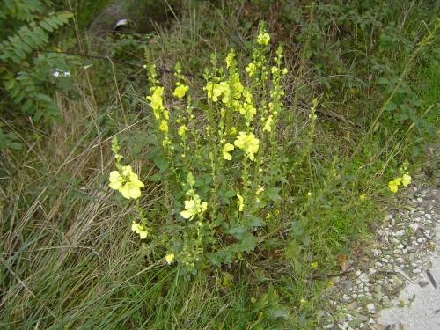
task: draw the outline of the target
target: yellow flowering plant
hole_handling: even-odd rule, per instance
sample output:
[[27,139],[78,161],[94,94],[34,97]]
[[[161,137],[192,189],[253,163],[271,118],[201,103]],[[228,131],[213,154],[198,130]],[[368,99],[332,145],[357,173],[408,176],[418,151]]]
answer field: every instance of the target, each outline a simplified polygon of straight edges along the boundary
[[119,153],[119,146],[116,137],[113,140],[113,150],[115,154],[116,163],[117,171],[110,172],[109,179],[109,187],[120,192],[123,197],[127,199],[138,199],[141,195],[141,190],[140,188],[144,187],[143,182],[139,180],[137,174],[132,171],[132,167],[129,165],[121,165],[119,161],[123,158]]
[[[274,219],[281,199],[280,195],[283,178],[288,168],[282,164],[284,157],[277,140],[278,119],[283,110],[281,79],[288,72],[283,66],[281,46],[277,49],[273,58],[269,56],[270,36],[262,23],[254,43],[251,60],[244,63],[232,49],[226,56],[223,62],[218,62],[216,55],[211,58],[212,67],[206,68],[204,73],[205,83],[198,96],[181,71],[180,65],[176,65],[174,76],[176,80],[169,89],[161,85],[154,64],[149,67],[149,95],[145,96],[152,115],[149,134],[156,140],[151,144],[151,159],[156,165],[158,171],[152,177],[163,182],[164,200],[167,210],[159,233],[147,224],[149,210],[137,209],[143,220],[133,222],[131,229],[142,239],[155,236],[161,242],[166,253],[160,256],[166,265],[179,265],[187,275],[209,266],[219,267],[240,260],[262,242],[255,233],[266,226],[270,215]],[[139,199],[143,185],[129,165],[119,165],[118,170],[110,174],[110,186],[131,199]]]
[[120,153],[120,146],[117,137],[115,136],[112,142],[112,150],[114,155],[115,163],[117,170],[109,173],[109,182],[108,186],[113,189],[119,191],[122,196],[128,200],[132,199],[136,200],[135,208],[136,208],[138,215],[141,219],[141,223],[133,221],[130,229],[137,234],[138,234],[141,239],[147,238],[149,231],[148,227],[142,223],[144,221],[143,212],[140,208],[138,201],[138,199],[142,194],[141,190],[144,186],[144,183],[139,179],[137,174],[133,172],[131,165],[122,165],[121,161],[123,157]]
[[407,170],[407,163],[404,163],[400,169],[400,171],[401,175],[398,177],[393,179],[388,182],[388,189],[393,193],[397,193],[399,189],[400,186],[406,187],[411,183],[412,179],[412,178]]

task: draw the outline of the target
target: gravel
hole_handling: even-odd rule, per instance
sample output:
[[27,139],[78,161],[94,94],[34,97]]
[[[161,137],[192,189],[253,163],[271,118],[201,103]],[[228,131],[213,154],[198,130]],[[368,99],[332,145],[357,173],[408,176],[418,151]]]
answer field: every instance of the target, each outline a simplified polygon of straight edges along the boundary
[[[384,219],[377,224],[376,236],[370,246],[364,247],[362,255],[350,264],[344,274],[330,279],[334,284],[327,291],[328,305],[321,315],[321,328],[326,329],[343,329],[380,330],[397,329],[414,330],[419,329],[416,325],[421,324],[420,329],[440,329],[440,325],[417,321],[417,314],[426,320],[426,313],[411,314],[411,308],[420,308],[426,311],[424,304],[434,304],[432,313],[438,313],[433,320],[440,319],[440,294],[437,290],[437,282],[440,286],[440,218],[438,206],[440,198],[439,177],[430,178],[421,171],[421,175],[414,175],[412,184],[395,195],[396,201],[395,205],[402,205],[398,208],[389,210]],[[425,301],[428,297],[424,290],[432,290],[437,301]],[[429,269],[438,262],[439,268]],[[402,297],[398,297],[402,290]],[[408,319],[403,318],[407,315]]]

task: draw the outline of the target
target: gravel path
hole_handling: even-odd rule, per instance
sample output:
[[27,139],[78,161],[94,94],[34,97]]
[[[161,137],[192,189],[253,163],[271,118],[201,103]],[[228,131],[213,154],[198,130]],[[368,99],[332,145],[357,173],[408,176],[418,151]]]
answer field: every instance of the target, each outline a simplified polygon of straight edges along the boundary
[[[413,177],[413,183],[407,188],[398,192],[395,197],[398,208],[389,210],[384,220],[377,224],[375,243],[368,247],[363,248],[344,276],[332,278],[334,284],[328,291],[328,307],[322,314],[322,329],[401,330],[440,330],[440,267],[440,172],[434,156],[431,162],[431,169],[425,169]],[[431,155],[438,154],[438,150]]]

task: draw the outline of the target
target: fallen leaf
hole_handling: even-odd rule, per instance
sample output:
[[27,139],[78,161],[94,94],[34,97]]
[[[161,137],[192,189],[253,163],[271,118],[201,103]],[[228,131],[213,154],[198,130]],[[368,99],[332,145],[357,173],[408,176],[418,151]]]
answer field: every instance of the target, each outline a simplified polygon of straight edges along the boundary
[[340,267],[343,272],[347,270],[347,256],[344,254],[340,254],[337,259],[338,261],[338,263]]

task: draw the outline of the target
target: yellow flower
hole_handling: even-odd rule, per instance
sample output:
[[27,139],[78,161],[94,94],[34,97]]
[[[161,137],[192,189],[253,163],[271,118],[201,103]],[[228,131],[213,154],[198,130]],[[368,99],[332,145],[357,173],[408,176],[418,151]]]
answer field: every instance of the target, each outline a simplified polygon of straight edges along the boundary
[[271,132],[274,120],[273,122],[273,115],[269,115],[264,127],[263,126],[263,131]]
[[227,68],[229,69],[233,62],[235,55],[234,51],[232,49],[228,55],[227,55],[225,59],[226,67]]
[[123,178],[119,172],[117,171],[112,171],[111,173],[110,171],[109,180],[110,182],[109,187],[113,189],[118,190],[122,187],[123,183]]
[[233,94],[233,98],[238,99],[240,98],[244,90],[244,86],[241,84],[239,75],[238,74],[234,74],[231,78],[230,85],[230,89],[232,90]]
[[178,134],[179,136],[184,137],[186,135],[187,127],[184,125],[183,125],[179,127]]
[[185,201],[185,210],[181,211],[180,215],[184,218],[191,220],[193,219],[195,215],[200,215],[205,211],[206,211],[208,204],[207,202],[202,202],[199,195],[198,194],[194,194],[193,199],[189,200],[190,201]]
[[121,166],[121,173],[118,171],[112,171],[109,176],[109,187],[113,189],[117,190],[122,194],[124,198],[131,199],[131,198],[135,199],[141,197],[141,192],[140,188],[144,187],[143,182],[139,180],[137,174],[133,172],[131,166],[127,165],[128,166]]
[[237,194],[238,202],[238,209],[241,213],[243,210],[245,205],[244,202],[244,198],[241,196],[243,195]]
[[366,194],[361,194],[359,197],[360,200],[362,201],[366,200],[367,197]]
[[222,100],[224,104],[225,103],[228,103],[230,99],[230,95],[231,93],[229,84],[226,82],[221,82],[217,84],[215,83],[208,83],[203,89],[207,92],[208,98],[215,102],[217,102],[220,97],[223,96]]
[[247,65],[247,66],[245,70],[247,73],[249,77],[251,77],[255,74],[256,68],[256,67],[255,63],[251,62]]
[[315,261],[311,263],[311,268],[313,269],[317,269],[319,265],[317,261]]
[[168,124],[166,120],[162,120],[159,125],[159,130],[164,132],[167,133],[168,131]]
[[173,93],[173,97],[174,96],[181,99],[185,96],[189,88],[189,86],[182,84],[179,83],[175,89]]
[[168,265],[169,265],[173,262],[174,258],[174,254],[172,253],[170,253],[166,255],[165,258],[164,258]]
[[256,191],[255,194],[258,195],[265,190],[264,187],[259,186]]
[[148,235],[148,230],[141,224],[139,224],[133,221],[131,228],[132,231],[138,233],[141,239],[145,239]]
[[269,41],[270,41],[270,37],[268,33],[266,32],[262,32],[258,35],[257,39],[257,43],[260,45],[264,45],[262,46],[268,45]]
[[153,110],[156,119],[159,119],[160,115],[160,113],[164,110],[163,99],[164,87],[154,86],[155,87],[151,87],[150,91],[152,94],[151,96],[147,96],[147,98],[150,102],[150,106]]
[[402,175],[401,182],[404,187],[406,187],[410,184],[412,179],[411,176],[406,173]]
[[125,185],[120,188],[119,191],[122,195],[124,198],[128,199],[133,198],[131,199],[136,199],[140,197],[141,196],[141,192],[140,187],[144,187],[144,185],[141,181],[137,180],[138,181],[129,181],[125,183]]
[[254,118],[252,117],[256,114],[256,110],[255,107],[251,104],[245,104],[239,109],[239,113],[244,116],[245,116],[247,122],[249,122]]
[[259,139],[255,137],[253,133],[246,134],[245,132],[239,132],[239,136],[237,138],[234,142],[234,145],[241,150],[242,150],[246,153],[246,157],[252,160],[254,160],[254,154],[258,152],[259,148]]
[[233,159],[232,158],[230,151],[234,150],[234,146],[230,143],[225,143],[223,147],[223,155],[224,159],[229,160]]
[[401,183],[401,178],[396,178],[396,179],[389,181],[388,186],[389,189],[392,193],[396,193],[397,192],[399,187]]

